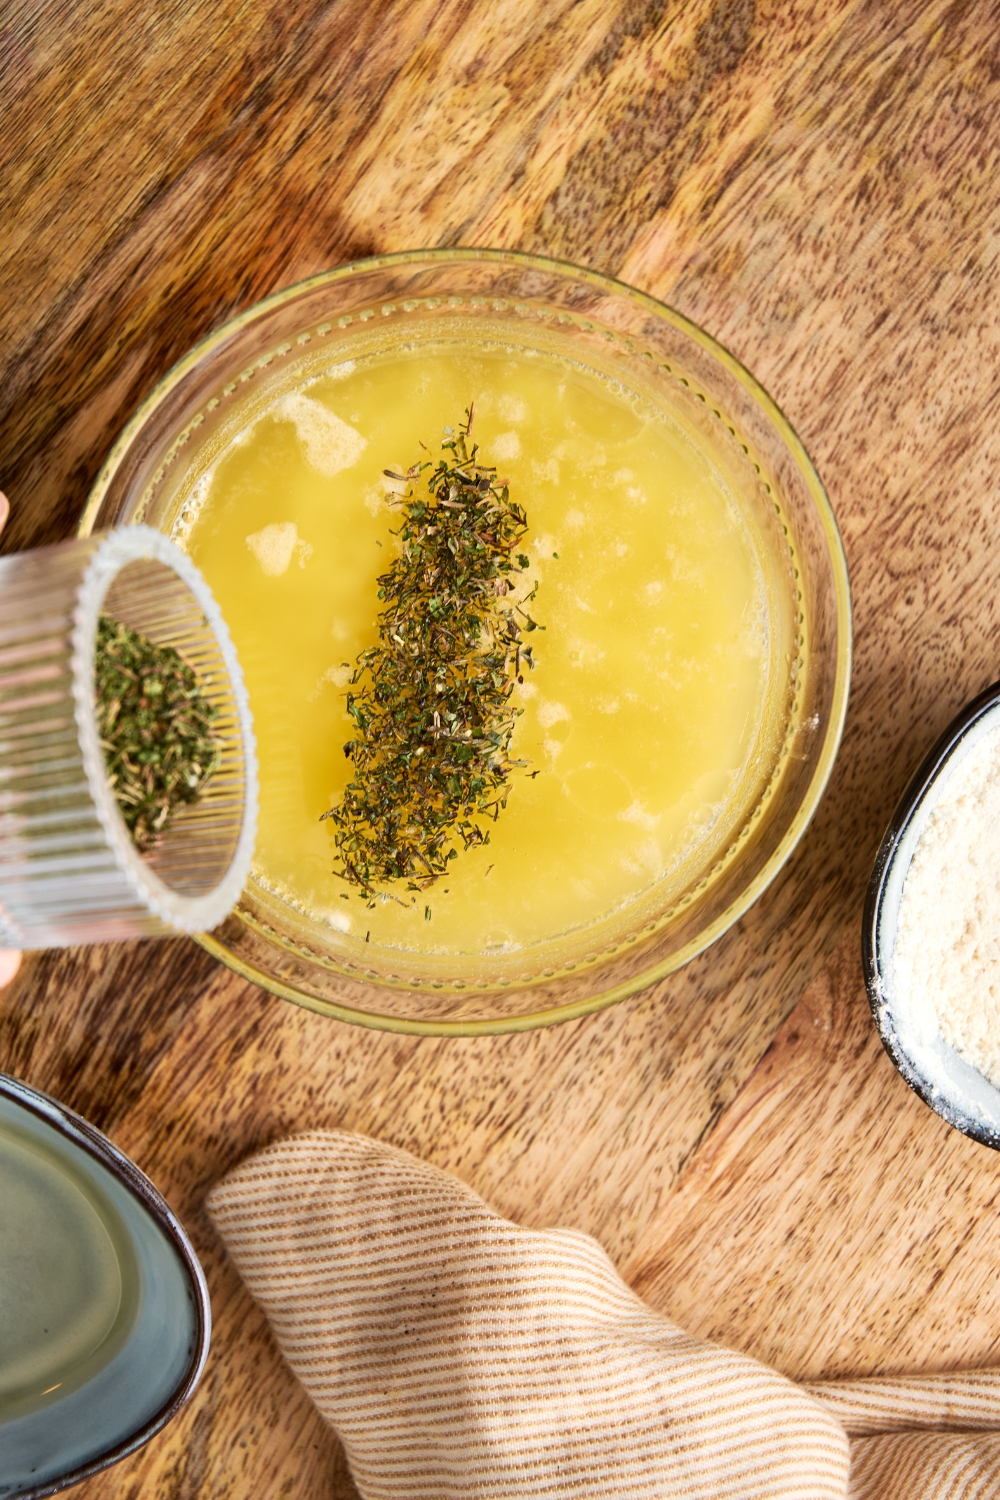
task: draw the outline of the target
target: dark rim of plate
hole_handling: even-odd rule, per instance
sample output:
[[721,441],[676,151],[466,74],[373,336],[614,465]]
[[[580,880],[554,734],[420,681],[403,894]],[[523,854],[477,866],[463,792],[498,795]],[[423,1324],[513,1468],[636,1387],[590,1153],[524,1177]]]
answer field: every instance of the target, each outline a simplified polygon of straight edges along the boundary
[[108,1169],[142,1204],[173,1245],[187,1273],[195,1317],[195,1335],[190,1360],[173,1394],[139,1429],[94,1458],[54,1480],[31,1489],[18,1491],[17,1500],[41,1500],[104,1470],[141,1447],[170,1421],[194,1392],[207,1360],[211,1331],[211,1314],[209,1296],[203,1270],[178,1219],[147,1176],[97,1129],[79,1115],[46,1094],[10,1076],[0,1073],[0,1094],[21,1105],[52,1126]]
[[881,1005],[883,966],[879,930],[885,887],[902,838],[928,789],[970,729],[1000,703],[1000,682],[996,682],[974,699],[955,717],[934,745],[912,777],[894,813],[879,848],[867,888],[862,927],[862,962],[867,995],[878,1034],[897,1071],[925,1104],[967,1136],[988,1147],[1000,1150],[1000,1135],[946,1102],[920,1073],[901,1046],[892,1021]]

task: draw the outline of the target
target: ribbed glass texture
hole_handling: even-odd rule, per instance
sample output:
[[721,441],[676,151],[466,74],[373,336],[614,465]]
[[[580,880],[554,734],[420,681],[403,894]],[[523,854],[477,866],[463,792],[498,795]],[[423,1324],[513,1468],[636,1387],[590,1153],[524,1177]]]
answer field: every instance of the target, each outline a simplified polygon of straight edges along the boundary
[[[258,771],[249,708],[235,650],[211,592],[193,564],[160,533],[141,525],[0,559],[0,946],[30,948],[208,930],[231,910],[247,877],[256,829]],[[203,690],[219,711],[216,726],[223,746],[221,764],[196,802],[181,809],[156,847],[144,856],[138,853],[109,788],[94,707],[95,632],[102,612],[178,651],[198,675]]]

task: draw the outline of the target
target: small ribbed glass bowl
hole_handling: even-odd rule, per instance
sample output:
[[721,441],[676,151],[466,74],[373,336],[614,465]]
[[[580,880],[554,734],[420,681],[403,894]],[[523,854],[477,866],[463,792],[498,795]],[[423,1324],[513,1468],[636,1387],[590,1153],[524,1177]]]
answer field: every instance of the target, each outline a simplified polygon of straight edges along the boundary
[[525,954],[479,955],[463,962],[438,955],[378,954],[274,898],[251,878],[235,913],[202,943],[238,972],[280,995],[331,1016],[386,1029],[437,1034],[496,1032],[545,1025],[609,1005],[676,969],[721,935],[760,895],[792,852],[821,798],[839,743],[847,703],[851,650],[850,596],[842,544],[826,494],[798,438],[776,406],[742,366],[698,327],[657,301],[606,277],[558,262],[504,251],[447,250],[392,255],[350,264],[279,292],[210,335],[170,372],[125,429],[96,482],[81,524],[82,535],[99,526],[135,522],[183,532],[191,488],[238,429],[240,411],[262,412],[277,393],[340,361],[449,342],[481,347],[485,342],[575,362],[682,419],[730,477],[774,580],[770,604],[781,618],[773,634],[789,643],[774,672],[781,727],[754,758],[726,831],[685,864],[682,878],[649,893],[640,911],[587,933],[556,933]]
[[[211,592],[194,564],[162,534],[148,527],[135,527],[0,558],[0,947],[37,948],[194,932],[214,926],[234,907],[246,880],[254,844],[258,803],[255,749],[248,702],[235,650]],[[152,848],[140,855],[110,790],[95,709],[95,653],[98,622],[102,613],[177,651],[197,673],[201,690],[216,709],[214,732],[220,745],[220,763],[195,802],[182,806]]]

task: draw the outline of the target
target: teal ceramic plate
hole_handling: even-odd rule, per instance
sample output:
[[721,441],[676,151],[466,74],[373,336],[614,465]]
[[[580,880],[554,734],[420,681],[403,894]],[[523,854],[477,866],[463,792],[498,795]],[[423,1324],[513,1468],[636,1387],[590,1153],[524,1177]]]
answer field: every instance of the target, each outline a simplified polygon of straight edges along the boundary
[[0,1497],[37,1500],[93,1474],[139,1447],[174,1415],[196,1387],[209,1349],[211,1315],[203,1272],[180,1225],[148,1179],[94,1127],[43,1094],[0,1073]]

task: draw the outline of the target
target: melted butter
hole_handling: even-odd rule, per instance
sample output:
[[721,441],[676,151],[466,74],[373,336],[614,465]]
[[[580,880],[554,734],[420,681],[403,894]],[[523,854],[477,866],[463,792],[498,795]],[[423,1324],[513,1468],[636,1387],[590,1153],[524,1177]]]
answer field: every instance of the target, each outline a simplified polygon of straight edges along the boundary
[[[623,912],[678,869],[712,834],[758,751],[774,656],[760,555],[729,483],[698,434],[601,377],[553,357],[454,347],[368,358],[340,366],[259,413],[198,479],[177,535],[215,592],[237,646],[251,698],[261,767],[261,817],[253,878],[264,888],[367,948],[470,954],[517,950]],[[392,490],[382,470],[407,467],[428,447],[436,460],[444,423],[456,424],[472,398],[481,461],[496,463],[528,517],[529,578],[540,585],[531,612],[547,628],[531,637],[537,663],[514,700],[521,709],[512,752],[540,774],[515,773],[507,809],[492,828],[489,846],[460,854],[451,875],[406,908],[390,901],[370,910],[334,874],[333,826],[319,817],[341,795],[350,771],[342,747],[352,733],[343,692],[358,652],[376,640],[376,577],[394,552]]]

